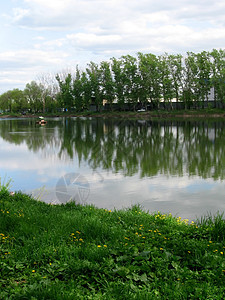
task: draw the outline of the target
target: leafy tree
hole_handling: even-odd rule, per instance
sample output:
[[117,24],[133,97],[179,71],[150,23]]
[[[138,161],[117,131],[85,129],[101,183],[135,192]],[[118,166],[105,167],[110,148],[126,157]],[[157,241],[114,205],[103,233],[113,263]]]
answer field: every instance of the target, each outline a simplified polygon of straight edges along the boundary
[[159,68],[160,74],[159,72],[161,88],[162,93],[162,97],[164,101],[164,103],[168,102],[172,102],[171,101],[173,97],[173,87],[172,82],[173,82],[171,74],[169,67],[169,61],[168,54],[164,54],[159,57]]
[[67,110],[71,110],[71,109],[74,105],[74,101],[72,83],[72,75],[69,73],[65,78],[64,80],[61,80],[59,75],[57,73],[56,80],[57,80],[59,84],[60,92],[59,100],[65,109],[66,108]]
[[8,91],[4,93],[0,96],[0,109],[4,110],[2,111],[7,111],[12,112],[12,106],[11,91]]
[[108,102],[110,106],[110,110],[112,110],[112,104],[115,98],[114,84],[113,81],[112,74],[109,62],[103,61],[100,66],[102,86],[103,90],[103,96],[106,101],[107,99],[107,104]]
[[114,81],[114,85],[116,98],[120,109],[122,109],[124,108],[125,100],[125,92],[124,87],[126,83],[126,77],[123,71],[123,63],[121,59],[112,58],[111,61],[112,61],[111,66],[112,66],[112,70]]
[[143,98],[148,98],[152,104],[153,108],[157,108],[159,104],[161,91],[160,80],[159,60],[158,57],[153,54],[144,54],[140,53],[138,54],[139,62],[139,68],[141,79],[142,84],[141,85],[144,91],[143,94]]
[[28,108],[28,104],[25,98],[24,93],[22,90],[16,89],[12,89],[14,90],[10,91],[10,94],[12,106],[12,111],[15,112],[21,112],[27,109]]
[[73,84],[73,88],[72,92],[74,97],[75,107],[77,111],[78,111],[82,110],[83,106],[83,90],[82,86],[81,75],[80,71],[77,65],[76,69],[75,80],[74,78]]
[[210,54],[211,59],[211,67],[212,73],[211,84],[214,88],[215,94],[215,106],[218,101],[220,101],[223,107],[225,106],[225,50],[220,49],[220,50],[213,49]]
[[103,101],[103,94],[101,78],[101,71],[99,67],[96,63],[92,62],[91,61],[86,69],[90,82],[92,90],[92,96],[94,97],[94,101],[97,108],[97,111],[100,111],[102,107]]
[[211,65],[208,52],[204,51],[202,52],[197,54],[196,57],[196,63],[198,68],[197,81],[198,92],[199,96],[199,100],[203,102],[202,103],[203,109],[204,107],[204,101],[206,100],[208,105],[208,94],[210,90],[211,86],[210,75],[211,77]]
[[83,108],[85,109],[89,109],[90,103],[91,103],[92,91],[91,83],[86,72],[83,71],[81,75],[80,81],[81,83],[83,94]]
[[21,112],[27,109],[28,108],[28,104],[24,95],[23,91],[18,89],[12,89],[14,90],[10,90],[4,93],[0,96],[0,108],[5,111],[14,112]]
[[32,111],[36,113],[36,112],[41,111],[42,107],[42,90],[40,86],[37,82],[33,81],[32,82],[27,84],[24,91],[24,94],[27,99],[29,106],[31,110]]
[[122,56],[123,71],[125,84],[124,89],[124,94],[127,101],[127,102],[131,104],[133,108],[134,111],[139,99],[140,79],[138,72],[137,60],[136,58],[129,55],[125,55],[127,56]]
[[197,67],[195,53],[191,52],[188,52],[187,55],[184,60],[185,63],[184,68],[184,77],[183,96],[183,100],[185,105],[185,109],[190,108],[191,104],[194,102],[196,106],[196,102],[199,98],[199,92],[197,86],[197,77],[198,69]]
[[167,61],[170,74],[171,74],[172,82],[173,93],[176,99],[177,104],[181,98],[181,94],[183,83],[183,70],[182,59],[182,55],[176,54],[178,55],[169,55]]

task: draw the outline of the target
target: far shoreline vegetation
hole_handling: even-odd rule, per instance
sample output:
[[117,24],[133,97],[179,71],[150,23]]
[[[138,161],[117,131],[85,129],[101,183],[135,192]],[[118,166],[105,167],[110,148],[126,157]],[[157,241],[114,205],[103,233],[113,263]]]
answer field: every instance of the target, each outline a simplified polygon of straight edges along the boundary
[[41,112],[33,114],[27,113],[0,113],[0,119],[8,119],[13,118],[11,119],[24,118],[37,118],[42,115],[44,118],[67,117],[93,117],[112,118],[135,119],[185,119],[191,120],[194,119],[198,119],[200,120],[204,118],[209,119],[225,119],[225,109],[199,109],[197,110],[178,110],[168,111],[160,110],[140,112],[136,111],[135,112],[131,111],[122,112],[120,111],[107,111],[97,112],[89,111],[77,112],[71,113],[73,112],[43,113]]
[[199,53],[188,52],[183,56],[179,54],[167,54],[159,55],[138,53],[137,56],[126,55],[119,58],[112,58],[108,61],[103,61],[98,64],[93,62],[88,63],[84,71],[77,66],[75,72],[63,72],[56,74],[42,74],[37,81],[32,81],[26,85],[25,90],[13,89],[0,95],[0,112],[4,114],[50,114],[80,114],[111,113],[136,112],[140,111],[153,113],[158,112],[164,115],[168,112],[172,114],[179,110],[183,114],[194,114],[194,110],[209,114],[213,111],[221,112],[225,111],[225,50],[218,50],[214,49],[210,51],[203,51]]
[[72,202],[63,205],[53,205],[38,201],[25,194],[18,192],[14,194],[10,193],[7,185],[0,185],[0,299],[7,299],[130,299],[166,299],[225,299],[225,288],[224,284],[225,276],[225,222],[223,215],[209,216],[202,217],[201,220],[191,221],[159,212],[145,212],[138,206],[121,210],[113,210],[101,209],[88,205],[82,206]]

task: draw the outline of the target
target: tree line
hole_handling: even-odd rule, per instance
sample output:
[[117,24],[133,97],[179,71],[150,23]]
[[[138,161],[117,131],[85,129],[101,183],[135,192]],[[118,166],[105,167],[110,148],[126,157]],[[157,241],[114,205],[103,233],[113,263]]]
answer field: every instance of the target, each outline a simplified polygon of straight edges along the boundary
[[39,82],[33,81],[27,84],[24,90],[15,89],[6,92],[0,96],[0,109],[4,111],[16,112],[27,110],[34,112],[43,111],[54,112],[63,108],[69,111],[73,110],[78,111],[89,110],[90,105],[95,105],[97,111],[101,111],[104,100],[109,110],[116,108],[122,110],[128,107],[134,111],[137,106],[147,108],[150,103],[152,108],[158,109],[161,103],[169,105],[176,100],[176,103],[183,103],[185,109],[192,108],[203,108],[205,103],[209,102],[209,93],[212,88],[214,89],[214,106],[225,107],[225,50],[218,50],[214,49],[211,51],[203,51],[199,53],[187,52],[184,56],[180,54],[164,54],[157,56],[150,53],[139,53],[135,56],[127,55],[117,58],[113,57],[108,61],[103,61],[98,64],[93,62],[88,63],[84,71],[77,66],[75,73],[69,72],[55,75],[53,80],[46,77]]

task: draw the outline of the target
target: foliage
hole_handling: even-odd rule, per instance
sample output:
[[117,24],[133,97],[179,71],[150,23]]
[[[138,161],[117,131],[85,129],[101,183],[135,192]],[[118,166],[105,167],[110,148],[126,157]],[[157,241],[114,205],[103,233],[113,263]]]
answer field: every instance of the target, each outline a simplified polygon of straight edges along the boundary
[[143,211],[137,206],[127,210],[113,211],[105,209],[98,209],[92,206],[83,206],[70,203],[61,206],[51,205],[36,201],[21,193],[17,193],[13,196],[1,189],[0,194],[0,271],[1,275],[0,284],[0,298],[6,299],[156,299],[223,299],[225,295],[224,278],[225,274],[224,245],[224,234],[225,222],[222,216],[207,217],[207,221],[192,222],[157,212],[149,214]]

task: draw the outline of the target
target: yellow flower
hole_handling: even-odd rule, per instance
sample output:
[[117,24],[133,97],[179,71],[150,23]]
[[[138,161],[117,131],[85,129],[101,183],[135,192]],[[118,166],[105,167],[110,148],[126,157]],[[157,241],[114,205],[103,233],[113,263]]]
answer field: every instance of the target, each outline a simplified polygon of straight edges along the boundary
[[224,254],[221,250],[220,254],[223,255]]
[[102,246],[100,245],[96,246],[99,248]]
[[36,270],[32,270],[33,274],[35,271]]
[[107,245],[104,245],[105,248],[107,248]]

